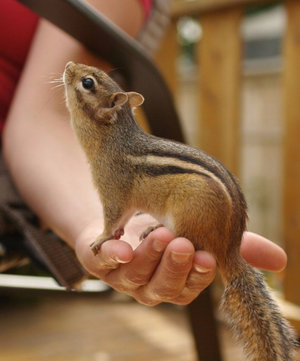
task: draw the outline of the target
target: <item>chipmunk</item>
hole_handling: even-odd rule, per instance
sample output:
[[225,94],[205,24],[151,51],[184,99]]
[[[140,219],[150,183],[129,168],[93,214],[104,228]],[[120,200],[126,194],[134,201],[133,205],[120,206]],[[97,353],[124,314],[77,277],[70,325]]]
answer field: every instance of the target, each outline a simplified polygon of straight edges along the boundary
[[[245,262],[240,255],[241,238],[246,226],[247,208],[245,199],[235,178],[219,161],[202,151],[174,141],[164,139],[145,133],[137,124],[132,110],[144,102],[143,96],[135,92],[125,92],[104,72],[96,68],[70,62],[66,66],[63,77],[66,91],[66,102],[71,115],[71,123],[90,164],[93,180],[104,208],[104,231],[91,246],[92,251],[97,255],[103,242],[110,239],[118,239],[123,235],[125,224],[136,211],[149,213],[170,229],[178,236],[187,237],[194,245],[196,250],[205,250],[212,253],[215,257],[225,285],[221,306],[236,335],[243,343],[245,352],[251,361],[292,361],[296,343],[296,337],[286,321],[282,317],[277,306],[268,291],[261,274]],[[147,230],[143,234],[144,238],[151,230]]]

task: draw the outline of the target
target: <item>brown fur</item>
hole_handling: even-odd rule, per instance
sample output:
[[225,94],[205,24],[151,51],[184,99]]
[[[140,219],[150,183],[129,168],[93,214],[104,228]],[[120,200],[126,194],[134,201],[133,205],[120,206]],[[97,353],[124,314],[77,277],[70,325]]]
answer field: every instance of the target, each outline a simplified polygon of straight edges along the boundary
[[[104,208],[105,226],[104,231],[91,246],[95,254],[99,251],[102,243],[109,239],[121,236],[125,225],[134,212],[139,211],[150,213],[179,236],[184,236],[192,241],[196,249],[203,249],[212,253],[216,258],[226,287],[222,302],[222,309],[232,324],[236,335],[244,344],[245,351],[251,361],[292,361],[294,347],[296,343],[294,335],[285,321],[281,316],[264,283],[261,275],[242,260],[239,251],[241,240],[246,224],[246,202],[237,182],[230,172],[219,162],[200,150],[144,133],[136,124],[131,108],[140,105],[144,98],[136,92],[123,92],[115,82],[100,70],[80,64],[70,63],[66,66],[64,77],[68,105],[73,127],[90,163],[93,178]],[[91,91],[83,87],[83,78],[92,78],[95,83]]]

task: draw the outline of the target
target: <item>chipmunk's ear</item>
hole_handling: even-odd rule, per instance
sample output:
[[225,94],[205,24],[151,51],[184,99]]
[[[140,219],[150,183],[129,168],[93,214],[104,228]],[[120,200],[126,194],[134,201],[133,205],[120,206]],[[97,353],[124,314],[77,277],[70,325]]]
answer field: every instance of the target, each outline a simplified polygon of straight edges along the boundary
[[139,106],[143,104],[144,100],[144,97],[140,94],[136,92],[129,92],[125,93],[127,94],[131,108],[134,108]]
[[127,93],[121,92],[116,92],[112,94],[110,98],[110,107],[113,108],[121,106],[127,102],[129,97],[128,97]]
[[100,107],[97,112],[97,114],[101,119],[103,121],[107,123],[112,123],[112,122],[115,118],[117,109],[120,107],[128,101],[128,97],[126,93],[122,92],[114,92],[109,98],[108,102],[108,106],[104,108]]

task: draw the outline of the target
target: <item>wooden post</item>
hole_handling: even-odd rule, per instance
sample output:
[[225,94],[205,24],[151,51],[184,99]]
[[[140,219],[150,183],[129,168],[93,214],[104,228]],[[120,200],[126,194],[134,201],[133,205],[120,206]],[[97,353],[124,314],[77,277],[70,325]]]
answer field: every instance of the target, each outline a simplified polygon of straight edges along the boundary
[[174,17],[187,16],[197,16],[197,15],[220,10],[224,11],[225,10],[239,7],[244,6],[271,3],[275,0],[200,0],[196,1],[172,0],[172,14]]
[[204,150],[213,155],[223,162],[235,174],[239,174],[240,116],[240,95],[241,91],[240,87],[241,69],[241,42],[240,27],[243,10],[242,6],[236,8],[208,13],[201,17],[201,24],[203,31],[203,37],[200,42],[199,51],[200,83],[200,120],[201,124],[199,132],[199,146]]
[[[177,80],[176,61],[178,54],[177,32],[175,19],[171,19],[171,23],[166,30],[166,32],[161,40],[158,48],[155,53],[154,59],[158,68],[161,72],[169,88],[174,99],[176,100]],[[139,124],[146,132],[151,132],[147,119],[141,106],[135,110],[135,114]]]
[[296,303],[300,305],[300,199],[300,1],[286,0],[287,16],[287,27],[284,47],[285,57],[284,79],[285,95],[285,107],[284,160],[283,183],[283,239],[289,257],[285,280],[285,294],[287,300]]
[[155,55],[155,59],[157,63],[158,67],[162,73],[174,97],[176,95],[177,85],[177,76],[176,61],[178,57],[179,51],[179,46],[177,40],[177,23],[176,19],[171,19],[171,22],[166,31],[157,51]]

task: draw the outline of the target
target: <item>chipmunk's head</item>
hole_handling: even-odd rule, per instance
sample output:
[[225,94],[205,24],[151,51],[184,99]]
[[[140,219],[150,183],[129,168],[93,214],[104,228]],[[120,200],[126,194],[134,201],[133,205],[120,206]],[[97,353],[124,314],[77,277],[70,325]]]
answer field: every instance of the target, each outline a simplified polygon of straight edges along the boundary
[[133,108],[142,104],[144,100],[143,96],[135,92],[125,92],[104,72],[94,67],[89,66],[72,62],[67,62],[63,76],[63,80],[65,85],[67,105],[71,113],[72,117],[83,116],[101,124],[106,124],[113,123],[116,119],[118,110],[127,103]]

